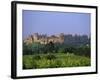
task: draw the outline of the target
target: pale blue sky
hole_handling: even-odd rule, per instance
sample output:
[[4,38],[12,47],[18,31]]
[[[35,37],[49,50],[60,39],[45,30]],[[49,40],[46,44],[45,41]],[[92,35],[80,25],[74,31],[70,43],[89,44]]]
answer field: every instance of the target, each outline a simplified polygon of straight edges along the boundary
[[67,34],[76,34],[81,35],[85,34],[86,35],[90,35],[90,25],[91,15],[88,13],[79,13],[63,12],[55,12],[41,11],[23,10],[22,17],[23,24],[22,22],[23,30],[23,38],[24,38],[30,35],[31,34],[35,33],[44,34],[50,35],[62,33]]

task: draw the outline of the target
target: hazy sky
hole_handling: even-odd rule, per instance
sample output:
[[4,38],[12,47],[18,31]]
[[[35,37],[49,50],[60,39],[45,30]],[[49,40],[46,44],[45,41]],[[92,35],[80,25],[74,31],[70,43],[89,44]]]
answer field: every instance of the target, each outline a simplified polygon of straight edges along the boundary
[[22,22],[23,27],[23,38],[27,37],[29,35],[34,33],[45,34],[49,35],[62,33],[69,34],[77,34],[82,35],[84,34],[89,35],[90,33],[90,22],[91,18],[90,20],[91,16],[90,18],[91,15],[88,13],[78,13],[64,12],[66,13],[62,12],[53,12],[43,11],[39,11],[23,10],[22,17],[23,21],[22,19],[23,23]]

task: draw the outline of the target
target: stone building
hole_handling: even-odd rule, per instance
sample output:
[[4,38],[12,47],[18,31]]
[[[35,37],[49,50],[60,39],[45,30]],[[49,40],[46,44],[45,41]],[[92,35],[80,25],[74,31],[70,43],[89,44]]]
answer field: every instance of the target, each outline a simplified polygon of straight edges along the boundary
[[43,44],[48,44],[49,42],[58,43],[63,43],[64,41],[64,35],[65,34],[61,33],[58,35],[46,36],[48,35],[40,35],[37,33],[33,33],[35,34],[30,35],[28,38],[24,39],[24,43],[28,44],[35,43],[33,42]]

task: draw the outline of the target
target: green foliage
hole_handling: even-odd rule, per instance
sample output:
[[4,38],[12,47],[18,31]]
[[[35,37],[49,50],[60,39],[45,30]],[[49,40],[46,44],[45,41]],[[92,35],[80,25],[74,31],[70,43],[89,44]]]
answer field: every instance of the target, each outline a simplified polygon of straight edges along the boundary
[[34,43],[27,45],[24,43],[23,44],[23,55],[27,55],[38,54],[43,54],[41,53],[45,54],[56,53],[66,53],[64,54],[69,53],[75,53],[73,54],[83,56],[90,57],[91,55],[91,49],[89,45],[83,45],[85,46],[82,45],[77,47],[76,45],[76,47],[67,45],[65,44],[57,44],[59,43],[55,44],[51,42],[51,43],[44,45],[45,44]]
[[23,58],[23,68],[25,69],[29,68],[27,69],[32,69],[33,67],[33,63],[32,56],[29,57],[25,56]]
[[23,43],[23,55],[28,55],[29,53],[29,56],[32,52],[32,48],[31,45],[27,45],[26,43]]
[[33,56],[34,61],[35,60],[37,60],[41,59],[41,56],[40,55],[37,55]]
[[49,68],[64,67],[71,67],[86,66],[90,66],[91,60],[91,52],[90,41],[90,37],[88,40],[88,37],[84,35],[85,36],[78,36],[66,35],[65,38],[65,42],[61,44],[59,43],[55,43],[51,42],[47,44],[34,43],[30,44],[23,43],[23,69],[30,69],[45,68]]
[[47,56],[46,54],[46,58],[50,60],[55,59],[56,59],[56,56],[52,54],[48,54]]
[[89,57],[91,56],[91,50],[89,46],[82,46],[80,47],[79,47],[73,52],[77,55],[79,55]]
[[51,42],[45,45],[46,52],[47,51],[49,53],[53,53],[54,51],[54,44],[55,43]]
[[65,53],[60,53],[56,54],[44,54],[30,55],[24,55],[23,58],[23,69],[30,69],[45,68],[50,68],[65,67],[73,67],[86,66],[90,66],[91,64],[90,58],[89,57],[79,56],[69,53],[63,54]]

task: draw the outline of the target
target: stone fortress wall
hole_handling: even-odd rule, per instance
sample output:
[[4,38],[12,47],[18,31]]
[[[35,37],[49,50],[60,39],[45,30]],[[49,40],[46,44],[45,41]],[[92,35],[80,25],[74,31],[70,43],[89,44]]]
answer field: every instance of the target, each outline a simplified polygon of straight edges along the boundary
[[64,35],[65,34],[61,33],[58,35],[53,35],[49,36],[45,35],[41,35],[37,33],[35,33],[31,35],[25,39],[24,38],[24,43],[28,44],[32,44],[33,42],[43,44],[47,44],[51,42],[56,43],[63,43],[64,41]]

